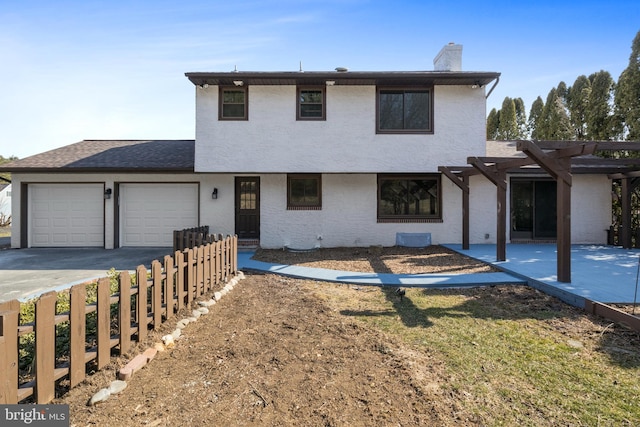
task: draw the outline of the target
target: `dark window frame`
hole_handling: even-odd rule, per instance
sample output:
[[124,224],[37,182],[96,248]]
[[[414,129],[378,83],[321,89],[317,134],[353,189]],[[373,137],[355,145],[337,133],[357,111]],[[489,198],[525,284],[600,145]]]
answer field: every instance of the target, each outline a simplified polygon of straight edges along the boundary
[[[301,121],[322,121],[326,120],[326,87],[320,86],[297,86],[296,95],[296,120]],[[321,110],[321,116],[303,116],[302,109],[303,103],[301,99],[301,93],[304,91],[316,91],[321,92],[322,97]]]
[[[320,210],[322,207],[322,174],[316,173],[297,173],[295,174],[287,174],[287,210]],[[292,192],[292,181],[298,180],[302,180],[314,179],[317,180],[317,188],[318,198],[317,202],[309,203],[302,202],[302,203],[293,201]]]
[[[248,120],[249,108],[249,92],[247,87],[227,86],[220,86],[219,91],[219,106],[218,110],[219,114],[219,120],[231,121],[235,120],[244,121]],[[224,102],[224,93],[229,91],[238,92],[244,92],[244,98],[244,116],[229,116],[228,117],[224,115],[224,105],[240,105],[236,103],[230,104]]]
[[[377,217],[377,222],[382,223],[386,222],[393,223],[409,223],[414,222],[418,223],[425,222],[442,222],[443,218],[442,205],[442,183],[441,174],[434,173],[428,174],[377,174],[377,197],[376,201]],[[436,181],[437,191],[436,202],[436,212],[433,214],[410,214],[406,213],[400,214],[381,214],[382,192],[382,186],[385,181],[393,181],[399,181],[433,180]]]
[[[400,86],[396,87],[390,86],[382,86],[376,88],[376,134],[434,134],[434,91],[433,86]],[[404,94],[412,92],[426,92],[428,95],[428,111],[427,115],[428,125],[426,128],[418,129],[413,129],[404,127],[395,129],[385,129],[381,128],[381,114],[382,114],[380,106],[381,100],[381,94],[388,93],[390,92],[402,92]]]

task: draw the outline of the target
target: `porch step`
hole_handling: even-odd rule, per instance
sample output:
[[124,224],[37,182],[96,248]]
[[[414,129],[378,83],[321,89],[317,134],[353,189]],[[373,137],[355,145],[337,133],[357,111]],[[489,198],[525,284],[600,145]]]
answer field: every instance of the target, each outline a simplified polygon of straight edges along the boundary
[[259,239],[238,239],[238,249],[241,250],[256,249],[259,247],[260,243]]

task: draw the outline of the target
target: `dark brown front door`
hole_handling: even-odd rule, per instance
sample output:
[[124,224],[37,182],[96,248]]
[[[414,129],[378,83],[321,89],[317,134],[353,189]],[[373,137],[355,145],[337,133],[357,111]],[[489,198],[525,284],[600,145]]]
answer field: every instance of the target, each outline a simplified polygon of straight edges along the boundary
[[260,184],[259,177],[235,177],[235,232],[240,239],[259,239],[260,235]]

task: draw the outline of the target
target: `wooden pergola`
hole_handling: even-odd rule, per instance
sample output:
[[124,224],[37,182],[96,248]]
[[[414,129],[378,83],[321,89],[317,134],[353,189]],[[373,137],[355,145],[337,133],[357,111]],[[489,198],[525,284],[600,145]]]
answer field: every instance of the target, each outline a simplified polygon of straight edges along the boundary
[[469,195],[470,191],[469,176],[481,174],[496,186],[497,202],[496,260],[506,261],[506,239],[507,217],[506,207],[507,185],[507,173],[517,172],[524,167],[536,165],[545,171],[556,181],[557,195],[557,273],[558,281],[567,283],[571,281],[571,190],[573,173],[586,173],[607,174],[609,179],[622,179],[622,228],[621,241],[626,248],[631,246],[630,226],[631,222],[631,194],[640,184],[640,159],[619,159],[595,157],[587,157],[598,151],[640,150],[640,142],[557,141],[541,141],[521,140],[516,142],[516,148],[527,156],[523,157],[467,157],[468,166],[441,166],[437,169],[462,190],[463,228],[462,249],[469,249]]

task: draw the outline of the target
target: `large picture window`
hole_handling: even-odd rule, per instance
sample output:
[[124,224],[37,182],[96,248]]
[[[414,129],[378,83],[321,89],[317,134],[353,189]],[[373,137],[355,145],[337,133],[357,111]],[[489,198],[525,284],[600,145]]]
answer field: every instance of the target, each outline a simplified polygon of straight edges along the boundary
[[441,204],[441,194],[440,175],[378,175],[378,221],[383,222],[419,222],[442,219]]
[[320,209],[322,204],[321,197],[321,174],[289,174],[287,177],[287,209],[315,210]]
[[325,105],[326,99],[325,92],[325,88],[299,88],[297,90],[297,120],[325,120],[325,112],[326,110]]
[[432,133],[433,129],[432,122],[432,90],[426,89],[379,89],[377,93],[377,133]]
[[237,88],[221,88],[219,96],[220,101],[219,110],[219,120],[248,120],[248,93],[246,88]]

